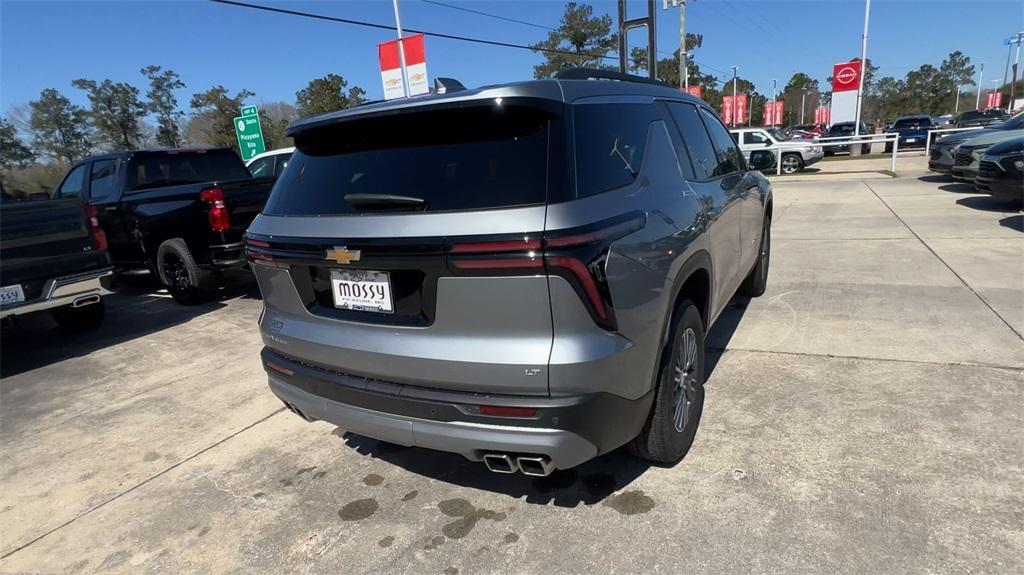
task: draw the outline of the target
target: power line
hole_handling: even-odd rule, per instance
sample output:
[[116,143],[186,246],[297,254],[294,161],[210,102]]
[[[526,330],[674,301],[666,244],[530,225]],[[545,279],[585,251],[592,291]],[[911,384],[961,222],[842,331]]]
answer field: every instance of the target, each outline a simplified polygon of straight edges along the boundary
[[557,30],[551,27],[522,20],[507,17],[495,14],[485,12],[432,0],[420,0],[425,3],[435,5],[478,15],[497,19],[551,31]]
[[[304,17],[326,21],[391,31],[396,31],[396,27],[389,25],[311,13],[247,3],[234,0],[207,0],[215,3],[281,14]],[[404,31],[434,37],[480,44],[494,46],[529,50],[533,51],[610,60],[618,60],[613,56],[588,54],[556,49],[536,47],[531,46],[499,41],[407,28],[403,28]]]

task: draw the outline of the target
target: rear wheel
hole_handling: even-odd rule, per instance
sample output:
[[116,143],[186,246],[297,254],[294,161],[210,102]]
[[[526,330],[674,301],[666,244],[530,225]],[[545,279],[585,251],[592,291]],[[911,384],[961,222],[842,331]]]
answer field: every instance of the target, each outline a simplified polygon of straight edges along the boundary
[[861,147],[861,155],[869,155],[871,152],[871,145],[869,144],[863,144]]
[[696,306],[688,300],[683,300],[674,316],[667,359],[663,364],[660,372],[653,406],[643,430],[629,445],[630,451],[638,457],[660,463],[675,464],[685,456],[693,443],[702,412],[704,397],[704,329],[702,319]]
[[214,289],[214,277],[211,271],[200,268],[196,263],[184,241],[178,237],[164,241],[159,247],[157,257],[157,265],[161,280],[176,301],[183,304],[191,305],[203,302],[211,297]]
[[752,297],[758,297],[764,294],[766,290],[768,273],[770,261],[770,219],[765,218],[763,225],[763,231],[757,259],[753,267],[741,286],[740,291],[745,295]]
[[886,143],[885,146],[884,150],[886,154],[891,154],[893,149],[893,144],[891,143]]
[[804,163],[800,155],[791,153],[783,155],[781,170],[784,174],[793,174],[801,171],[804,167]]
[[61,328],[67,331],[74,332],[85,331],[98,328],[102,323],[105,316],[105,306],[102,300],[99,302],[76,308],[69,306],[58,308],[51,311],[51,315]]

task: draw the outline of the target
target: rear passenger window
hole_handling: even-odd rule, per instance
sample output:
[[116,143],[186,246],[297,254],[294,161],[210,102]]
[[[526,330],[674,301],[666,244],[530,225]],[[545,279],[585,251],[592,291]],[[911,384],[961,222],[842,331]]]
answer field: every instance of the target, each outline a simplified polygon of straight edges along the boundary
[[58,191],[58,196],[63,198],[68,197],[82,197],[87,187],[88,163],[76,167],[70,172],[61,185]]
[[581,104],[574,106],[573,116],[575,137],[577,191],[577,197],[587,197],[633,183],[643,161],[648,131],[651,123],[660,118],[655,107],[650,104]]
[[736,144],[724,126],[713,114],[702,108],[701,112],[715,148],[717,164],[713,174],[717,177],[743,170],[742,156]]
[[91,182],[89,195],[91,200],[96,200],[106,198],[112,194],[114,190],[114,182],[117,164],[115,160],[99,160],[92,163],[91,178]]
[[714,177],[714,170],[717,163],[714,148],[706,129],[698,114],[696,107],[690,104],[675,102],[667,104],[686,144],[698,180],[706,180]]

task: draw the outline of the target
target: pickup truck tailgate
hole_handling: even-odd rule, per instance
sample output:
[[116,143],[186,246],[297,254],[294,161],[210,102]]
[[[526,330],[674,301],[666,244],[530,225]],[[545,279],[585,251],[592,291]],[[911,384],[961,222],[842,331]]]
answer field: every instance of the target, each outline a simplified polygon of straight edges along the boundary
[[273,181],[268,179],[251,179],[226,182],[219,184],[224,194],[226,203],[229,213],[232,231],[243,233],[263,208],[273,185]]
[[76,197],[67,199],[17,202],[5,202],[0,212],[0,281],[3,286],[21,284],[27,300],[37,298],[46,280],[99,268],[109,265],[108,254],[94,249],[82,201]]

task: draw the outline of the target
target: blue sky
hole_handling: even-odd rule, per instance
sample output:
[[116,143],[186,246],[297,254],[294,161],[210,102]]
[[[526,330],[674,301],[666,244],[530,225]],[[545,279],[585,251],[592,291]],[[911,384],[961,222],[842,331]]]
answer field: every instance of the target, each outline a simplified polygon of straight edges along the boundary
[[[179,93],[179,103],[186,109],[190,94],[220,83],[233,91],[244,87],[257,93],[252,103],[294,99],[294,93],[315,77],[334,72],[367,90],[369,98],[381,98],[382,91],[376,56],[376,43],[393,38],[389,32],[225,6],[197,0],[109,2],[0,0],[0,113],[37,97],[42,88],[55,87],[79,103],[85,103],[84,94],[69,85],[77,77],[132,82],[144,90],[145,83],[138,70],[153,63],[176,70],[188,86]],[[832,64],[859,55],[864,0],[688,0],[687,30],[704,35],[704,44],[694,56],[706,69],[725,79],[734,65],[764,93],[771,92],[771,78],[778,78],[780,88],[796,70],[807,72],[824,83]],[[992,88],[991,79],[1002,77],[1007,51],[1001,39],[1024,28],[1024,5],[1018,0],[873,0],[868,56],[881,67],[880,74],[900,77],[923,63],[939,64],[950,51],[961,50],[975,62],[986,61],[984,88]],[[428,74],[454,77],[471,86],[528,78],[541,57],[531,51],[478,45],[427,37]],[[403,26],[530,45],[544,37],[547,30],[454,10],[418,0],[401,0]],[[393,14],[390,1],[253,1],[273,6],[393,25]],[[449,3],[545,26],[557,26],[565,4],[557,0],[489,1],[442,0]],[[663,10],[657,1],[659,51],[670,52],[678,42],[678,12]],[[615,15],[615,1],[597,1],[594,11]],[[632,1],[630,15],[640,15],[645,3]],[[643,31],[630,36],[631,44],[643,42]]]

